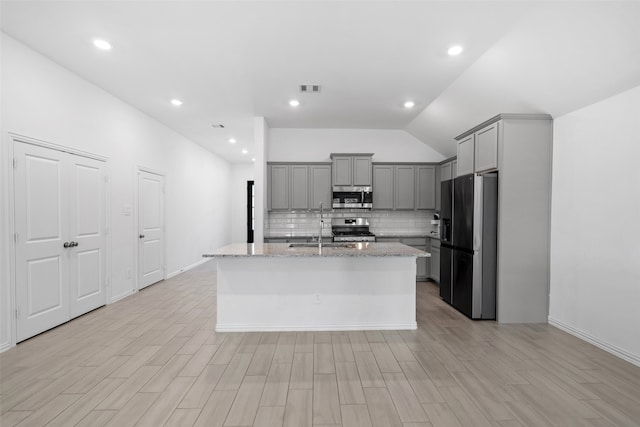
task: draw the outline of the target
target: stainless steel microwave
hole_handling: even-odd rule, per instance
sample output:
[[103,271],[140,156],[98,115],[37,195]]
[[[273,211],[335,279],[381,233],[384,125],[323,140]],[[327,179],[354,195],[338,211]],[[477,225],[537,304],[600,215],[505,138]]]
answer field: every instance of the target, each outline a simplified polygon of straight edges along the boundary
[[332,208],[337,209],[349,208],[362,209],[371,209],[373,196],[372,187],[368,186],[355,187],[351,186],[333,186],[333,197]]

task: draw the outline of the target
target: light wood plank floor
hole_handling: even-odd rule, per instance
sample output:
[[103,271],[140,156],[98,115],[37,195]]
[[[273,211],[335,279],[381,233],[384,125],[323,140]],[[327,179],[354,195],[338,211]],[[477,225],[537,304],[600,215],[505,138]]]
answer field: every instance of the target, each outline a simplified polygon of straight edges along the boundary
[[401,427],[456,426],[640,426],[640,369],[580,340],[547,325],[499,325],[494,322],[472,322],[439,300],[437,287],[431,283],[418,283],[418,331],[243,333],[215,333],[215,275],[204,267],[157,284],[113,305],[104,307],[27,341],[0,355],[1,379],[0,403],[2,427],[51,425],[58,426],[288,426]]

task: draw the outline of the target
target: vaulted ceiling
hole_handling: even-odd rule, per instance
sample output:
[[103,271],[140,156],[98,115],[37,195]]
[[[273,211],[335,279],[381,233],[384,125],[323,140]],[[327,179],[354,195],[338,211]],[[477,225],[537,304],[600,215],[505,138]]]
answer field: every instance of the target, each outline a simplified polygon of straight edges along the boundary
[[[253,116],[265,117],[270,127],[317,128],[403,129],[447,157],[456,153],[452,137],[496,114],[504,112],[561,115],[640,84],[640,2],[531,2],[343,1],[339,2],[223,1],[2,1],[2,31],[233,163],[250,160],[253,141]],[[113,48],[107,52],[96,50],[91,42],[96,38],[108,39]],[[299,93],[300,84],[321,84],[320,93]],[[448,47],[458,44],[464,47],[463,53],[454,57],[447,55]],[[407,99],[417,103],[411,110],[402,106]],[[169,101],[175,98],[185,102],[178,108]],[[301,102],[295,109],[287,103],[294,98]],[[212,128],[213,124],[224,124],[224,128]]]

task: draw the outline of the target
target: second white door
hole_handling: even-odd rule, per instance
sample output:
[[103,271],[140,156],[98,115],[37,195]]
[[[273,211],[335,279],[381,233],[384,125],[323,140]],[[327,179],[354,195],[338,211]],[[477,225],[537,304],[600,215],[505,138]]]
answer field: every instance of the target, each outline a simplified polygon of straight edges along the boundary
[[164,279],[164,176],[140,170],[138,176],[138,288],[142,289]]

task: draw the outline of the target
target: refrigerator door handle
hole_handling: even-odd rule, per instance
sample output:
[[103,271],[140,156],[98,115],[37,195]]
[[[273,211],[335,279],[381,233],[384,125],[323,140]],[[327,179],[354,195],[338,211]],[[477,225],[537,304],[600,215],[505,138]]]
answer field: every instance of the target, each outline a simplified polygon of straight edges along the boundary
[[474,211],[473,220],[473,250],[478,252],[481,248],[482,242],[483,207],[483,178],[480,176],[476,176],[474,180],[474,200],[473,213]]

